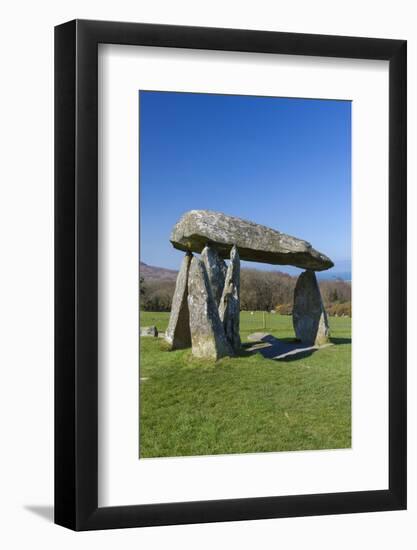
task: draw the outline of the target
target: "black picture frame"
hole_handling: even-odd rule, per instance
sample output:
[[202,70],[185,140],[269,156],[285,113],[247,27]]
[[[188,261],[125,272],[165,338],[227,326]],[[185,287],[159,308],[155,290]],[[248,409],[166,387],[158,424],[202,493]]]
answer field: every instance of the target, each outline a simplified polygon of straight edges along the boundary
[[[55,523],[76,530],[85,530],[332,514],[406,509],[406,41],[214,28],[206,28],[79,20],[74,20],[55,27]],[[98,352],[97,348],[98,322],[98,130],[98,45],[103,43],[345,58],[384,60],[389,61],[389,489],[328,494],[314,494],[112,507],[98,507]]]

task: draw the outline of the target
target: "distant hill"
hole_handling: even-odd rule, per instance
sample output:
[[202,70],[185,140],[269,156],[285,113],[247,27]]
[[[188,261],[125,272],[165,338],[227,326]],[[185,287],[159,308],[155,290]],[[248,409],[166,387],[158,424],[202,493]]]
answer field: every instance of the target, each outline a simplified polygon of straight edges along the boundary
[[178,273],[176,270],[167,269],[161,267],[151,266],[143,262],[140,262],[139,267],[139,271],[140,277],[144,277],[144,279],[161,280],[166,280],[175,281]]
[[350,271],[340,272],[334,272],[332,270],[328,271],[318,272],[316,274],[318,279],[323,281],[328,280],[342,280],[348,282],[352,281],[351,280],[351,273]]

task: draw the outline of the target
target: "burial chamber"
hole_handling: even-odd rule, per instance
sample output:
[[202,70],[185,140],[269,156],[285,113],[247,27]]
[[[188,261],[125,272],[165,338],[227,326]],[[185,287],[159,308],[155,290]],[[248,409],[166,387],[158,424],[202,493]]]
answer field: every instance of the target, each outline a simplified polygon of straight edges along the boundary
[[[193,355],[214,360],[239,353],[241,345],[239,331],[240,297],[240,259],[275,265],[289,265],[305,269],[298,278],[294,292],[293,323],[296,336],[304,345],[321,346],[329,341],[329,326],[315,272],[331,268],[334,264],[326,255],[314,249],[309,242],[250,221],[207,210],[191,210],[183,215],[173,228],[170,238],[173,247],[186,253],[178,274],[168,327],[165,336],[172,349],[191,347]],[[200,253],[200,259],[192,253]],[[225,259],[230,259],[227,266]]]

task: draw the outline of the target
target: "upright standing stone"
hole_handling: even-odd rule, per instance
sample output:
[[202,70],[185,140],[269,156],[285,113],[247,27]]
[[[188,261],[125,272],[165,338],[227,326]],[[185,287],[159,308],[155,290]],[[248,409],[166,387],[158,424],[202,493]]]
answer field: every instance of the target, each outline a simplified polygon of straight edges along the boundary
[[293,324],[296,336],[304,344],[320,346],[329,342],[330,333],[326,311],[325,311],[315,273],[313,271],[307,270],[300,275],[297,281],[294,293],[293,320]]
[[204,263],[216,305],[219,306],[223,291],[227,269],[227,267],[223,259],[220,258],[216,250],[209,246],[205,246],[201,254],[201,258]]
[[226,338],[223,326],[220,320],[218,309],[213,296],[205,266],[203,261],[193,257],[189,270],[188,289],[188,306],[190,314],[190,326],[192,345],[192,353],[197,357],[217,360],[225,356],[229,356],[233,355],[233,351]]
[[230,262],[228,267],[223,291],[219,307],[219,315],[224,327],[226,338],[234,351],[238,352],[241,346],[240,332],[240,260],[238,251],[236,246],[233,246],[230,257]]
[[184,258],[179,272],[177,277],[176,286],[173,298],[171,312],[168,327],[165,334],[166,341],[171,345],[172,349],[181,349],[191,347],[191,336],[189,318],[189,313],[187,297],[188,293],[188,278],[191,261],[193,257],[191,253],[187,253]]

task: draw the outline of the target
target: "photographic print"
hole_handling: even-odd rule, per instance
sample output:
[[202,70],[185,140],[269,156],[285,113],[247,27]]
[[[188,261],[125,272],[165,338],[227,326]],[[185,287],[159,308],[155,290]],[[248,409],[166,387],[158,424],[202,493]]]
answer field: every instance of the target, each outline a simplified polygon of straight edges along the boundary
[[55,492],[55,523],[77,531],[400,510],[407,507],[406,246],[407,41],[403,40],[123,22],[72,20],[55,28]]
[[139,91],[140,216],[139,287],[140,312],[139,417],[139,459],[151,458],[343,449],[351,447],[351,104],[350,100],[267,97],[156,91]]

